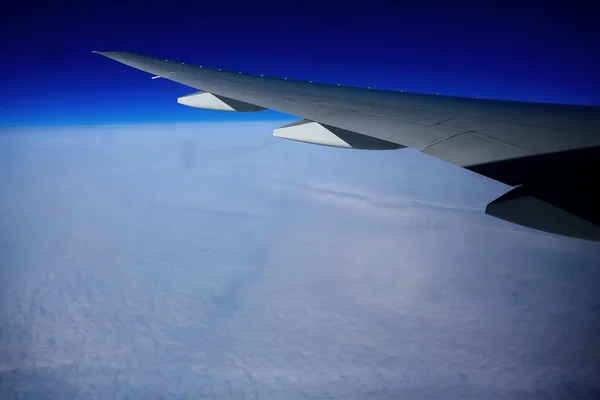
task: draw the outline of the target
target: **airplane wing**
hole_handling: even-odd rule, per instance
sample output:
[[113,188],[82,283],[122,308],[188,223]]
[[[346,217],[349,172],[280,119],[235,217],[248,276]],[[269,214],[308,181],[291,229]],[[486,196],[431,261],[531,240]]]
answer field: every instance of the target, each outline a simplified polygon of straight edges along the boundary
[[204,109],[244,112],[271,109],[304,118],[297,122],[275,129],[274,136],[293,140],[330,146],[360,149],[385,150],[412,147],[430,155],[515,187],[486,207],[487,214],[518,224],[547,232],[591,240],[600,241],[600,191],[597,187],[600,168],[600,107],[507,101],[421,94],[334,85],[228,71],[124,52],[95,52],[129,66],[153,74],[155,78],[167,79],[201,90],[176,100],[181,104]]

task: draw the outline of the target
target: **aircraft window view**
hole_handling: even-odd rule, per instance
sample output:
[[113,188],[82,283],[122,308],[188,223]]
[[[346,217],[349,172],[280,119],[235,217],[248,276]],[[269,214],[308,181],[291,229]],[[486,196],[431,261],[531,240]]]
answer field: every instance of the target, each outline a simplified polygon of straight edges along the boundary
[[0,71],[0,399],[600,399],[600,52],[600,32],[592,3],[564,2],[348,2],[82,1],[45,2],[28,0],[6,4],[0,17],[3,58]]

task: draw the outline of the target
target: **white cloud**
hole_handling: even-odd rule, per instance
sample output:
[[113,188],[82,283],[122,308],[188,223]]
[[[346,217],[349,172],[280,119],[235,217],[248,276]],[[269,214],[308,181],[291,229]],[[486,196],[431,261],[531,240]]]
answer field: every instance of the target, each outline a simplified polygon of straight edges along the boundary
[[0,305],[0,398],[20,394],[38,398],[126,398],[230,398],[254,396],[264,398],[396,398],[404,396],[454,398],[555,398],[592,396],[600,363],[596,344],[600,248],[595,244],[536,233],[482,215],[481,208],[506,188],[414,152],[354,152],[295,144],[270,138],[273,123],[234,126],[147,126],[69,130],[14,131],[0,135],[0,175],[4,181],[0,201]]

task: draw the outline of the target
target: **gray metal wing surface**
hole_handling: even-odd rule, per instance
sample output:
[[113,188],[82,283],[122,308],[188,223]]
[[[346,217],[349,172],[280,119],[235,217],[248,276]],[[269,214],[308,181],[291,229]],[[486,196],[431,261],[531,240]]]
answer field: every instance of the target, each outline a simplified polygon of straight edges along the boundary
[[223,70],[124,52],[96,52],[102,55],[142,71],[195,88],[201,91],[179,99],[180,103],[195,107],[231,111],[255,111],[270,109],[304,118],[298,122],[275,130],[275,136],[324,145],[363,149],[393,149],[405,147],[417,148],[422,152],[513,186],[513,190],[488,205],[486,213],[511,222],[549,232],[591,240],[600,240],[600,198],[597,181],[600,164],[600,107],[507,101],[422,94],[325,84],[262,76]]

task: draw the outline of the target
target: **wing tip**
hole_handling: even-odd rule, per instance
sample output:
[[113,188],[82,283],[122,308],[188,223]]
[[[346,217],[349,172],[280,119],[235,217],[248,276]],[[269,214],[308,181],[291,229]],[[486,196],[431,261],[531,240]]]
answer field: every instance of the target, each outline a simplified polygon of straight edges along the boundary
[[91,52],[94,54],[98,54],[105,57],[109,57],[110,59],[110,56],[111,52],[99,51],[95,51],[95,50]]
[[97,51],[93,50],[92,53],[93,53],[109,57],[112,55],[128,54],[129,53],[114,51]]

